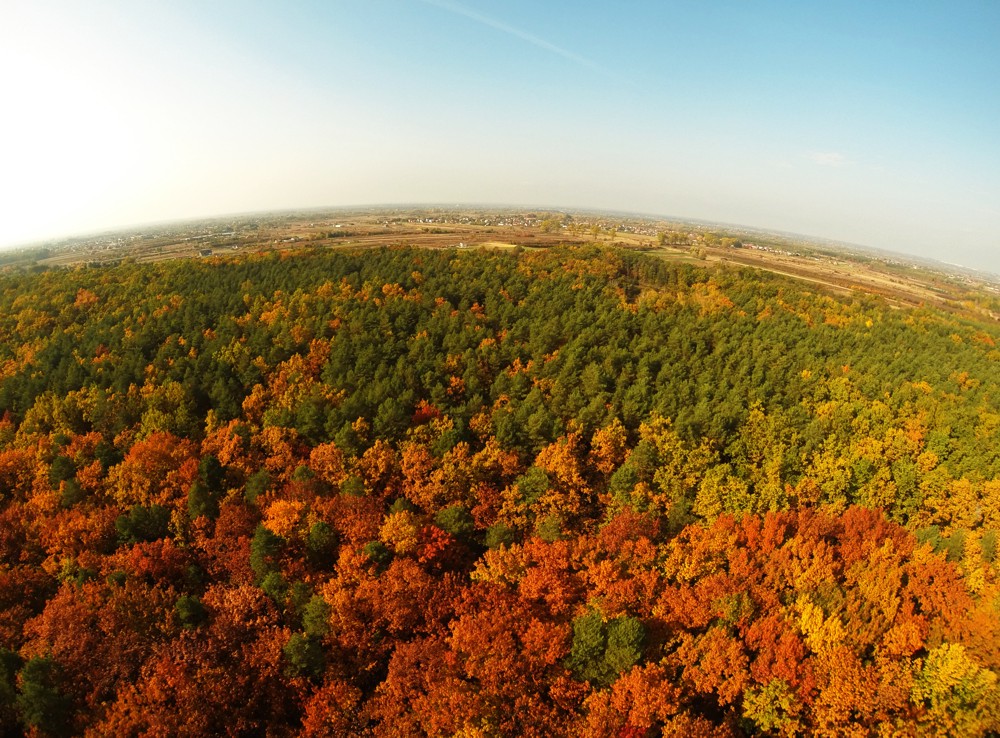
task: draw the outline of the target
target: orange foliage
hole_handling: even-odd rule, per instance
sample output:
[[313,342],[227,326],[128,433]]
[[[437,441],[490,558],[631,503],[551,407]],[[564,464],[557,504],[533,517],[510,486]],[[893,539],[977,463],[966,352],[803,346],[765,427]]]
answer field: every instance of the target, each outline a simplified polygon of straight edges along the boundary
[[229,466],[239,470],[246,474],[251,474],[259,468],[261,461],[250,455],[247,428],[236,420],[232,420],[227,424],[209,429],[201,445],[202,455],[212,454],[225,466]]
[[595,469],[602,474],[607,475],[611,473],[624,461],[627,450],[627,437],[626,430],[617,416],[610,425],[595,432],[591,442],[592,463]]
[[123,462],[109,471],[108,482],[115,499],[124,506],[157,504],[168,506],[177,502],[186,495],[197,474],[198,459],[196,446],[190,441],[165,432],[158,432],[132,445]]
[[347,477],[343,454],[335,444],[328,443],[315,446],[310,452],[309,459],[309,466],[316,474],[319,479],[337,490]]

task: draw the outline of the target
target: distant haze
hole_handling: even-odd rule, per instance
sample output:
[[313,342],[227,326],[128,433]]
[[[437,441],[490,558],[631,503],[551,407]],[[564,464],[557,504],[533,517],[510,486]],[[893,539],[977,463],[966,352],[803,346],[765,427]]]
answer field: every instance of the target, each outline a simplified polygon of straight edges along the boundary
[[0,246],[154,221],[286,208],[408,202],[467,202],[610,209],[743,224],[843,240],[1000,272],[1000,2],[937,2],[529,2],[525,0],[318,0],[314,2],[62,0],[4,0],[0,19]]

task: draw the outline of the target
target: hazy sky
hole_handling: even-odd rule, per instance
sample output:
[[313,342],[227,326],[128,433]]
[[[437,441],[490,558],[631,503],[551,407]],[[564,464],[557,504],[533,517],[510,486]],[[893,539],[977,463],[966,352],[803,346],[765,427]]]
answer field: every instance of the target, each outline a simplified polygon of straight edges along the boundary
[[613,209],[734,223],[799,232],[919,254],[1000,272],[1000,1],[814,2],[622,0],[611,2],[512,0],[346,0],[266,2],[211,0],[0,0],[0,245],[159,220],[288,207],[396,203],[466,202]]

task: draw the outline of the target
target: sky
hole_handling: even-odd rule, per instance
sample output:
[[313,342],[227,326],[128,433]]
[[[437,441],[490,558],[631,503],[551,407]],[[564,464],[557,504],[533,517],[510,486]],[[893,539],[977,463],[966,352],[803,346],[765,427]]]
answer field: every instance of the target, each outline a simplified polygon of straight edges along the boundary
[[168,220],[291,208],[412,203],[467,203],[626,211],[795,232],[923,256],[1000,273],[1000,1],[813,2],[809,0],[621,0],[601,3],[578,0],[170,0],[0,0],[0,246]]

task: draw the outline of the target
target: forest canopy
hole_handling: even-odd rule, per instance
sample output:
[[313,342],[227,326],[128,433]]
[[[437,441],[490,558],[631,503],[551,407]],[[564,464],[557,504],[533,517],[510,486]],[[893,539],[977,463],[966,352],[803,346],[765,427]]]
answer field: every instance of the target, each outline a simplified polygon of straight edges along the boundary
[[876,296],[837,294],[764,271],[692,265],[595,245],[520,252],[395,249],[279,253],[0,275],[0,733],[12,735],[739,736],[886,732],[981,735],[1000,730],[1000,562],[1000,327],[931,308],[894,309]]

